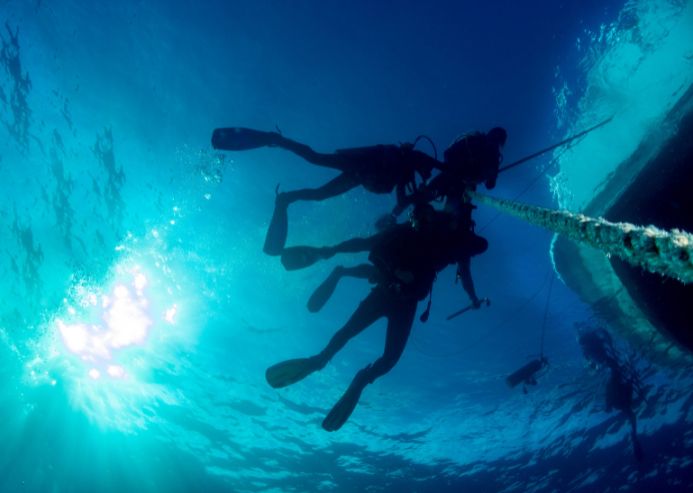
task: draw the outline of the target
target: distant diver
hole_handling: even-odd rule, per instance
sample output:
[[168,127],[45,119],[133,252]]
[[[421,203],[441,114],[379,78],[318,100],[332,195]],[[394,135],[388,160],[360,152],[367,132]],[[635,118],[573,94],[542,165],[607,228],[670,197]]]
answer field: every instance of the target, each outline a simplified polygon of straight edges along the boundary
[[638,462],[642,461],[644,456],[641,445],[637,436],[637,418],[634,409],[633,397],[636,383],[630,376],[625,375],[621,371],[610,368],[610,376],[607,385],[605,395],[606,411],[609,412],[613,409],[617,410],[624,414],[628,420],[631,426],[631,439],[634,456]]
[[264,147],[279,147],[290,151],[315,165],[336,169],[341,172],[338,176],[319,188],[311,189],[303,189],[287,192],[277,192],[274,210],[263,249],[266,254],[276,256],[281,255],[288,233],[288,205],[299,200],[320,201],[340,195],[358,186],[363,186],[366,190],[378,194],[388,194],[395,190],[398,204],[405,202],[408,192],[413,193],[417,187],[417,173],[423,183],[429,179],[433,170],[440,164],[435,158],[415,149],[415,144],[407,143],[399,145],[377,145],[364,147],[341,149],[333,153],[318,153],[307,145],[287,138],[278,132],[269,132],[240,127],[214,129],[212,137],[212,145],[215,149],[235,151],[239,151]]
[[[382,317],[387,318],[386,341],[382,356],[358,372],[344,394],[324,419],[322,426],[326,431],[335,431],[342,427],[354,410],[365,387],[388,372],[395,366],[404,350],[413,324],[418,302],[430,294],[437,273],[449,264],[456,262],[468,269],[470,258],[487,250],[487,242],[465,227],[459,227],[453,215],[437,211],[429,204],[419,204],[412,210],[409,224],[399,224],[367,238],[354,238],[331,247],[291,247],[284,250],[281,262],[290,270],[302,268],[340,253],[368,251],[370,264],[364,264],[351,271],[341,269],[334,271],[317,291],[323,291],[312,306],[318,310],[329,297],[341,276],[351,274],[371,280],[375,285],[368,296],[361,302],[344,326],[337,331],[323,350],[315,356],[284,361],[266,369],[266,379],[273,388],[280,388],[293,384],[324,367],[347,342]],[[473,304],[477,307],[482,304],[474,290],[471,275],[467,272],[468,280],[464,285]]]
[[630,434],[634,457],[639,462],[643,460],[644,455],[637,434],[637,419],[634,409],[634,394],[638,394],[643,400],[645,392],[638,372],[632,365],[622,362],[619,354],[614,347],[610,334],[603,328],[583,330],[579,333],[579,343],[587,360],[597,368],[607,368],[609,372],[609,378],[605,391],[605,403],[607,412],[616,409],[626,416],[631,426]]

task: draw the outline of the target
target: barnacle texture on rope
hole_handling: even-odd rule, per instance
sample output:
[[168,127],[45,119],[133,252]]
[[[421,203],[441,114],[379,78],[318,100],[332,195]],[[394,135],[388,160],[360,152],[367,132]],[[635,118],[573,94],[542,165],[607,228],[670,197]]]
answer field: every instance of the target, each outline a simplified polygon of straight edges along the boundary
[[617,256],[630,263],[641,267],[651,272],[660,274],[676,279],[685,284],[693,283],[693,234],[677,229],[664,230],[651,226],[637,226],[630,223],[614,223],[601,218],[594,218],[566,211],[559,211],[492,197],[474,192],[468,192],[469,197],[474,201],[486,204],[532,223],[546,228],[563,235],[575,241],[586,243],[608,254]]

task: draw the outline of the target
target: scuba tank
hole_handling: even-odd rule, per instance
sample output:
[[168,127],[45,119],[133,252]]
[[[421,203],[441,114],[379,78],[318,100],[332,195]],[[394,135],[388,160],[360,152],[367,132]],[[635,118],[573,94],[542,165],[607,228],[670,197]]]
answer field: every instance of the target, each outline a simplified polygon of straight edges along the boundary
[[523,383],[525,393],[527,392],[526,385],[537,385],[536,374],[548,365],[548,359],[543,356],[540,357],[535,359],[526,364],[511,374],[506,378],[506,382],[510,388],[515,388],[518,384]]
[[555,276],[552,271],[551,279],[548,290],[545,307],[541,333],[541,337],[539,357],[531,361],[520,368],[506,378],[506,383],[512,388],[523,382],[523,392],[527,394],[527,385],[537,385],[536,374],[548,365],[548,360],[544,355],[544,337],[548,318],[551,295]]

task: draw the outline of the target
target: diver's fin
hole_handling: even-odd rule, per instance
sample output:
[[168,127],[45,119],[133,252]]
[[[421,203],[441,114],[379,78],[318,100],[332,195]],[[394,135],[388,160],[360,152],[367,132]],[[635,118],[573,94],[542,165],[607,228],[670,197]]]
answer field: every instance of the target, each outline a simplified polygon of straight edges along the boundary
[[277,132],[267,132],[241,127],[230,127],[228,128],[218,128],[213,131],[212,140],[212,145],[214,149],[238,151],[253,149],[268,146],[272,146],[276,145],[281,137]]
[[266,370],[266,379],[270,386],[274,388],[281,388],[297,382],[303,379],[315,371],[321,369],[323,365],[317,357],[301,358],[288,360],[277,364],[271,367]]
[[267,255],[274,256],[282,255],[288,234],[288,202],[283,199],[284,194],[278,194],[274,210],[264,243],[263,250]]
[[334,406],[322,422],[323,429],[331,432],[340,429],[350,417],[359,401],[362,391],[369,382],[367,379],[369,366],[357,373],[346,392]]
[[286,270],[298,270],[312,265],[322,259],[327,258],[323,248],[305,246],[285,247],[281,254],[281,261]]
[[312,313],[315,313],[321,310],[325,304],[330,298],[343,274],[344,269],[338,265],[313,293],[309,299],[307,306],[308,310]]

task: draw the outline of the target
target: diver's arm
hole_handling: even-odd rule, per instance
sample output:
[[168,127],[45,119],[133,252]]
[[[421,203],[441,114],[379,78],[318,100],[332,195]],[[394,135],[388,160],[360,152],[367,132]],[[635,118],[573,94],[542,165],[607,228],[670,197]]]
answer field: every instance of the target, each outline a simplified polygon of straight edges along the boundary
[[476,294],[470,268],[470,257],[466,257],[458,261],[457,276],[461,280],[463,287],[467,293],[475,309],[481,307],[481,301]]

